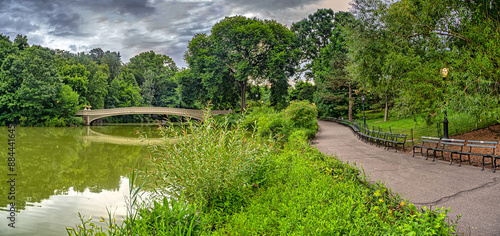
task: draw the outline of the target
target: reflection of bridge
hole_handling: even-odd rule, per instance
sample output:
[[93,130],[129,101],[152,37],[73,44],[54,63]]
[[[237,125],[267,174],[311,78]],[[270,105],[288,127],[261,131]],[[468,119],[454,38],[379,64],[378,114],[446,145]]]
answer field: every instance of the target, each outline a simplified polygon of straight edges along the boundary
[[[82,116],[87,126],[94,120],[106,117],[122,115],[145,114],[165,114],[189,117],[194,119],[203,120],[204,111],[200,110],[190,109],[177,108],[159,107],[127,107],[123,108],[104,109],[92,110],[80,110],[75,114],[78,116]],[[216,110],[212,110],[211,113],[212,115],[227,114],[233,112],[230,110],[224,110],[220,111]]]
[[[139,146],[151,144],[160,144],[163,140],[160,138],[152,138],[144,140],[138,139],[140,138],[123,137],[103,134],[95,131],[87,127],[86,131],[86,135],[82,136],[84,142],[97,143],[105,143],[122,145],[126,145]],[[175,142],[175,140],[170,139],[170,143]]]

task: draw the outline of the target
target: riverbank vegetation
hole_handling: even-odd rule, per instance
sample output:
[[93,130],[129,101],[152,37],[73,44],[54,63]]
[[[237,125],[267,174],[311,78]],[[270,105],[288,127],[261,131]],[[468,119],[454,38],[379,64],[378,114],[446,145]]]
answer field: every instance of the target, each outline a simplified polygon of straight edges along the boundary
[[[307,102],[291,103],[290,108],[279,112],[258,108],[250,108],[246,115],[232,127],[228,122],[220,123],[207,114],[206,120],[198,125],[185,126],[187,130],[179,131],[161,127],[161,131],[178,138],[179,142],[172,144],[167,140],[162,144],[153,148],[150,167],[137,173],[145,178],[131,177],[135,180],[129,214],[122,224],[116,222],[109,215],[108,227],[97,226],[93,221],[82,217],[82,225],[67,230],[69,235],[187,235],[259,235],[298,234],[302,235],[317,234],[393,234],[397,235],[452,234],[456,231],[455,224],[446,218],[447,210],[418,209],[380,184],[369,183],[369,178],[354,165],[342,162],[335,157],[323,154],[308,143],[308,138],[317,131],[316,106]],[[139,203],[137,191],[149,189],[152,194]],[[267,117],[274,122],[261,121],[254,117]],[[272,127],[260,127],[265,123],[280,124]],[[147,179],[144,185],[139,179]],[[249,131],[244,127],[253,127]]]

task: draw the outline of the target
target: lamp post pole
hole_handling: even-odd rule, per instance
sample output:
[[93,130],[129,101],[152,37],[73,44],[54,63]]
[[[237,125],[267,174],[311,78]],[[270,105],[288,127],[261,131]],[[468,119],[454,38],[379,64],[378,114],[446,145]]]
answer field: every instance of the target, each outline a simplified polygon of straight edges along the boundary
[[366,121],[365,112],[364,101],[365,99],[363,94],[361,97],[361,98],[363,106],[363,122],[365,128],[366,126]]
[[[448,139],[449,137],[448,126],[448,122],[449,124],[447,117],[446,101],[444,102],[445,108],[444,112],[443,129],[443,138]],[[448,72],[449,72],[447,68],[442,68],[441,71],[441,75],[443,78],[443,82],[448,74]]]

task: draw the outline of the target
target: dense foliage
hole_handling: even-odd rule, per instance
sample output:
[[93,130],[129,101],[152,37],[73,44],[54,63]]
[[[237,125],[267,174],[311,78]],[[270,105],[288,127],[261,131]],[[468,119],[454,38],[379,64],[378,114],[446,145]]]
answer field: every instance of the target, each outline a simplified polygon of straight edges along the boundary
[[39,46],[29,46],[27,37],[18,35],[13,43],[7,36],[0,35],[0,125],[11,123],[34,126],[63,126],[82,123],[82,118],[75,118],[74,114],[85,106],[89,106],[93,109],[138,106],[161,106],[176,107],[180,101],[177,92],[177,83],[174,77],[178,69],[170,57],[152,52],[145,52],[133,57],[129,64],[122,64],[120,53],[105,51],[99,48],[93,49],[87,54],[83,53],[73,54],[65,51],[53,50]]
[[[454,109],[461,113],[467,113],[478,122],[484,117],[499,115],[495,113],[499,100],[499,63],[500,21],[498,12],[500,8],[498,1],[470,1],[448,0],[433,1],[427,0],[404,0],[393,2],[374,0],[355,0],[351,11],[355,17],[355,22],[349,27],[348,40],[350,60],[349,71],[355,80],[369,93],[377,94],[389,103],[394,103],[396,112],[403,116],[413,116],[422,114],[428,122],[435,121],[437,113],[441,114],[446,110]],[[446,68],[450,71],[445,78],[440,74],[441,68]]]
[[299,59],[299,51],[296,47],[296,41],[295,34],[284,26],[272,20],[262,20],[240,16],[225,18],[214,26],[210,35],[198,34],[189,43],[185,58],[191,70],[192,75],[201,79],[192,84],[196,87],[201,84],[206,92],[204,98],[210,100],[215,108],[235,108],[239,98],[240,107],[242,111],[245,109],[247,89],[251,84],[269,83],[271,87],[271,95],[270,99],[271,105],[281,108],[285,108],[287,104],[288,79],[294,75]]
[[352,117],[354,101],[353,95],[355,91],[355,84],[346,69],[348,62],[347,54],[348,50],[345,40],[344,28],[352,21],[352,14],[345,12],[334,13],[331,9],[321,9],[306,18],[294,24],[292,28],[296,33],[303,53],[302,58],[305,62],[305,66],[302,70],[306,70],[306,77],[312,77],[316,86],[316,91],[313,97],[313,101],[317,104],[320,117],[333,116],[331,117],[347,116]]

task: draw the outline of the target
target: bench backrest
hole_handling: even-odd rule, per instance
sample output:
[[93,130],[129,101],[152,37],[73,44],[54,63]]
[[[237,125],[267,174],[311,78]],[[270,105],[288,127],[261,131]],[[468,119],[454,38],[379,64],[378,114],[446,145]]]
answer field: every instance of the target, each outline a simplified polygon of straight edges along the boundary
[[451,146],[451,147],[455,146],[460,148],[460,151],[463,151],[463,147],[465,146],[465,141],[467,140],[455,139],[446,139],[442,138],[440,143],[442,148],[444,149]]
[[[436,147],[438,146],[440,142],[440,138],[434,137],[430,137],[422,136],[421,138],[422,146]],[[425,145],[426,144],[428,145]]]
[[387,138],[388,140],[393,141],[397,141],[397,142],[399,141],[406,142],[407,135],[405,134],[392,133],[388,133]]
[[[495,151],[498,145],[498,142],[496,141],[484,141],[468,140],[467,143],[467,147],[469,148],[468,152],[472,152],[473,147],[476,148],[482,148],[491,149],[491,155],[495,155]],[[489,153],[484,153],[487,154]]]

